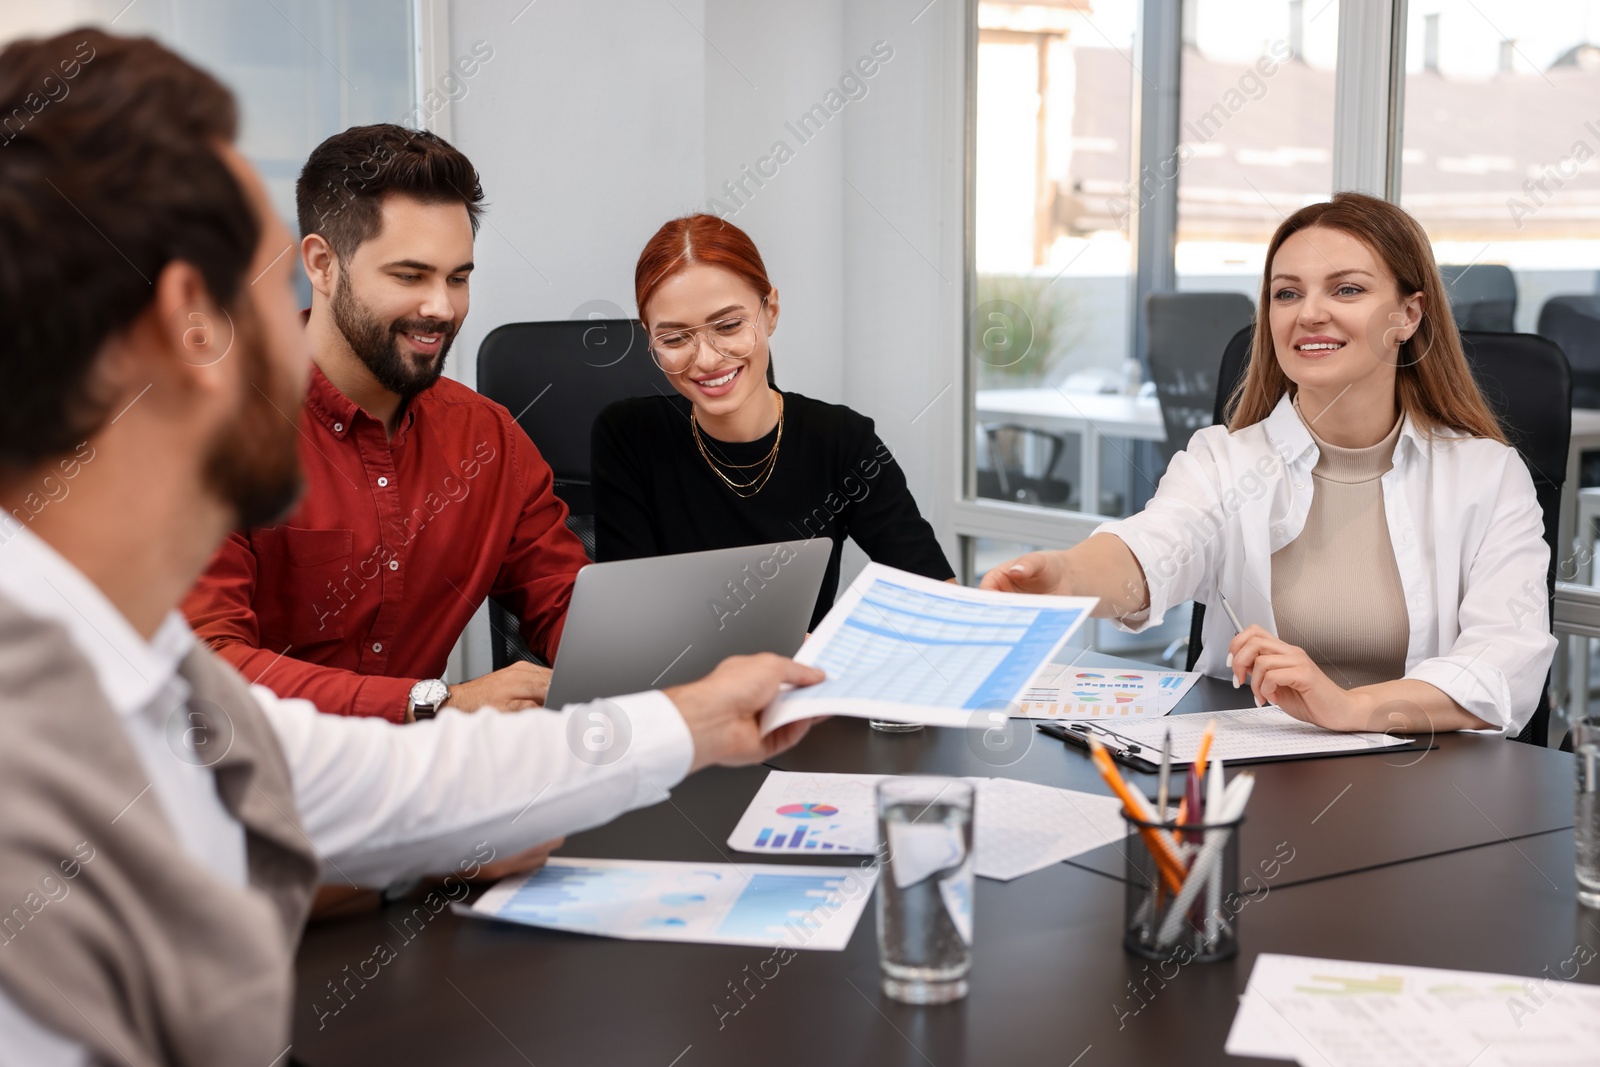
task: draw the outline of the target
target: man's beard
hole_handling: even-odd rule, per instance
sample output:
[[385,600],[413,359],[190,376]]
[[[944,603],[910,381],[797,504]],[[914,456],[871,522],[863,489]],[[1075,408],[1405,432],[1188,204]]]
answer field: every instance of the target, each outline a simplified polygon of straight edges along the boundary
[[245,365],[245,400],[212,442],[205,459],[205,486],[234,510],[240,530],[277,522],[290,513],[307,484],[299,462],[299,410],[306,399],[287,387],[273,371],[253,309],[242,300],[234,313],[234,350]]
[[[352,350],[385,389],[407,401],[430,387],[441,377],[456,330],[454,323],[428,319],[401,319],[386,323],[357,300],[349,277],[341,266],[338,280],[330,306],[335,324]],[[441,334],[440,352],[432,363],[419,367],[401,351],[401,334]]]
[[210,446],[204,468],[205,485],[235,510],[239,529],[272,524],[287,516],[298,502],[305,483],[298,455],[298,420],[304,398],[273,372],[253,310],[243,300],[233,314],[235,352],[245,365],[246,392],[237,416],[229,421]]

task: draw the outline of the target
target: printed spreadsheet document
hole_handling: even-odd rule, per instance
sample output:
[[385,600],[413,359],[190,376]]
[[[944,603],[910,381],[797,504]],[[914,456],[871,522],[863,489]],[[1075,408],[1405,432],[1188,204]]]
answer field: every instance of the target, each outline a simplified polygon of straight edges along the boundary
[[1019,696],[1089,615],[1098,599],[991,592],[943,583],[873,563],[866,566],[795,656],[797,661],[822,667],[828,678],[818,685],[784,692],[763,714],[763,733],[789,722],[816,716],[839,715],[987,729],[1014,713]]

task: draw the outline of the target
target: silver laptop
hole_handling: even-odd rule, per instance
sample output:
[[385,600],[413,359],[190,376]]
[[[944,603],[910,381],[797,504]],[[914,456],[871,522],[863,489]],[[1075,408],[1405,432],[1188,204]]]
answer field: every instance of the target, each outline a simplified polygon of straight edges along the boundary
[[546,701],[549,708],[685,683],[702,677],[729,655],[771,652],[793,656],[804,639],[833,546],[832,539],[818,538],[718,550],[591,564],[578,573]]

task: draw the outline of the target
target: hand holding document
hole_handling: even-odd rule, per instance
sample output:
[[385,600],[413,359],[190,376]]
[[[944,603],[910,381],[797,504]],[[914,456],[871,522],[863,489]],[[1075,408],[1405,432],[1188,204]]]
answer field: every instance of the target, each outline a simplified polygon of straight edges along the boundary
[[992,714],[1008,715],[1028,683],[1082,624],[1098,599],[991,592],[938,582],[874,563],[868,564],[797,653],[795,660],[822,668],[828,678],[818,685],[782,693],[762,716],[763,734],[787,723],[818,716],[841,715],[934,725],[993,728]]

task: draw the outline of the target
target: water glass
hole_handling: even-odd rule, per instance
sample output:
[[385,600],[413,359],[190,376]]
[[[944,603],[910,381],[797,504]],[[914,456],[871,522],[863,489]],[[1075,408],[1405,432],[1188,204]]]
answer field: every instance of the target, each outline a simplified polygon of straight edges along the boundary
[[872,729],[888,733],[905,733],[919,731],[925,728],[923,723],[911,723],[889,720],[869,719],[869,724]]
[[1577,897],[1580,903],[1591,908],[1600,908],[1600,717],[1586,717],[1578,720],[1573,727],[1573,746],[1576,759],[1576,795],[1575,828]]
[[948,778],[896,777],[884,779],[876,788],[880,838],[884,860],[877,887],[877,920],[883,992],[890,998],[910,1004],[934,1004],[957,1000],[967,995],[971,957],[974,875],[972,851],[974,795],[972,783]]

